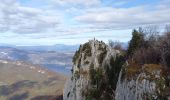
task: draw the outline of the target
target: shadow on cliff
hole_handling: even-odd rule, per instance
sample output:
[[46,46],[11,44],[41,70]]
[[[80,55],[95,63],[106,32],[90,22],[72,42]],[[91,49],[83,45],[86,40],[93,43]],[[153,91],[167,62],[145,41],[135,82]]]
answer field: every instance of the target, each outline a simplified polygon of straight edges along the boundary
[[63,100],[63,95],[56,96],[48,95],[44,95],[42,96],[38,96],[31,99],[32,100]]

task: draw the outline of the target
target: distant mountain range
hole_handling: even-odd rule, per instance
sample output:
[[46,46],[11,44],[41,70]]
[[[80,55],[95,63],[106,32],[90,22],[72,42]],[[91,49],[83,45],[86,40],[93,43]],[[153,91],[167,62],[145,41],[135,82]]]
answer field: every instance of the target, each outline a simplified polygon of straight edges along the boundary
[[69,74],[72,66],[72,58],[74,53],[79,46],[77,45],[72,46],[68,45],[63,45],[45,46],[18,46],[6,45],[8,46],[2,45],[4,46],[0,46],[0,59],[6,60],[17,61],[23,61],[28,63],[40,65],[52,70],[58,72],[66,74]]
[[15,48],[23,50],[36,51],[49,51],[64,52],[75,52],[75,50],[77,50],[79,46],[80,45],[70,45],[56,44],[58,45],[46,46],[15,46]]
[[80,45],[66,45],[62,44],[50,45],[41,45],[33,46],[15,45],[4,44],[0,44],[0,47],[10,47],[15,48],[20,50],[31,51],[45,52],[49,51],[64,52],[75,52],[75,50],[77,50],[79,46]]

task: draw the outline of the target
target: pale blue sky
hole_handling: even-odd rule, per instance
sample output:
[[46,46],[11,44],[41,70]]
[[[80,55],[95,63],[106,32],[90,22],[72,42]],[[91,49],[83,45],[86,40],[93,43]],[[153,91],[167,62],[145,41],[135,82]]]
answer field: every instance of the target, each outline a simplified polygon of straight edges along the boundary
[[165,25],[170,23],[170,10],[169,3],[170,5],[170,0],[0,0],[0,43],[10,44],[17,45],[43,45],[66,44],[80,44],[94,38],[94,37],[98,39],[106,42],[111,39],[120,41],[125,42],[129,41],[131,37],[131,30],[140,26],[150,25],[154,24],[155,25]]

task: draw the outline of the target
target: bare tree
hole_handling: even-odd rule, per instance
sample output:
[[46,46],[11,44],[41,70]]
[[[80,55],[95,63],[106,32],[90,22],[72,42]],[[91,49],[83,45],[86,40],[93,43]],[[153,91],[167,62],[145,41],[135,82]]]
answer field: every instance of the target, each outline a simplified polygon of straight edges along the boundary
[[145,39],[148,40],[152,40],[156,38],[157,37],[158,37],[159,32],[160,34],[159,27],[155,25],[150,26],[152,25],[141,28],[143,29],[143,31],[144,35],[145,33]]
[[158,40],[160,31],[158,26],[154,25],[149,25],[151,26],[140,27],[138,31],[143,35],[144,39],[144,44],[143,42],[144,47],[149,47],[154,46],[155,42]]
[[119,41],[115,41],[109,40],[109,45],[113,48],[117,50],[122,50],[123,49],[121,43]]
[[167,25],[165,28],[165,33],[162,37],[162,38],[160,42],[160,48],[161,46],[160,50],[161,54],[161,58],[162,62],[161,63],[166,66],[170,67],[170,25]]
[[165,28],[165,33],[170,33],[170,25],[166,25]]
[[108,42],[109,46],[113,48],[114,46],[114,42],[112,40],[108,40]]
[[141,48],[135,52],[132,58],[133,58],[136,63],[143,64],[154,64],[152,63],[156,64],[159,64],[161,59],[160,54],[160,53],[159,49],[155,47],[153,48],[154,47],[151,47],[147,48]]

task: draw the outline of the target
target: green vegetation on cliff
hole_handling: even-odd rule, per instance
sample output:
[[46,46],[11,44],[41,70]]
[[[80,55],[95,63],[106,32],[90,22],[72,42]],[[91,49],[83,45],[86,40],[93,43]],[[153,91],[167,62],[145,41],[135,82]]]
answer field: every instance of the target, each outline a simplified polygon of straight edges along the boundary
[[75,54],[73,58],[73,75],[71,88],[73,93],[69,91],[68,94],[72,93],[65,99],[70,98],[86,100],[115,100],[113,99],[120,100],[137,100],[137,98],[148,100],[156,99],[161,100],[168,100],[169,95],[170,91],[170,69],[169,71],[170,63],[170,31],[160,35],[154,35],[159,32],[143,28],[139,28],[139,30],[133,30],[132,34],[132,38],[129,43],[127,50],[121,49],[120,43],[112,45],[113,46],[108,46],[104,43],[96,40],[92,40],[80,46],[79,50]]

